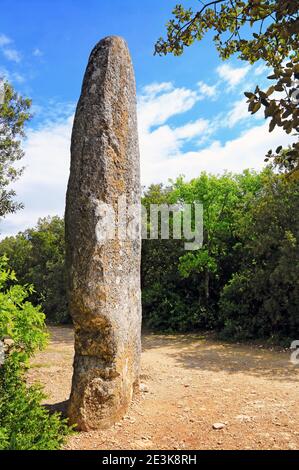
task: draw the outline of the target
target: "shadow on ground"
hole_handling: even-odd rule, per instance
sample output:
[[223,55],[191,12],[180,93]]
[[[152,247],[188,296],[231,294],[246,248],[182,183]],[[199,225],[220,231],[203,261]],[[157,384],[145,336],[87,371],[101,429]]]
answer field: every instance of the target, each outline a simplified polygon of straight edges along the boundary
[[230,374],[244,373],[261,378],[265,377],[272,380],[299,382],[299,367],[293,365],[290,361],[290,352],[272,351],[267,348],[255,345],[246,345],[225,343],[211,338],[210,334],[163,335],[146,334],[143,338],[143,351],[148,351],[152,349],[164,347],[166,349],[165,353],[176,360],[179,366],[189,369],[196,369],[204,371],[220,372],[224,371]]
[[[290,352],[276,351],[260,345],[233,344],[217,340],[213,334],[209,333],[186,334],[172,335],[164,335],[145,332],[142,337],[142,348],[145,353],[154,349],[165,348],[164,354],[175,359],[178,366],[188,369],[217,372],[225,372],[232,374],[245,373],[252,376],[271,379],[271,380],[299,382],[299,367],[294,365],[290,361]],[[72,326],[50,328],[51,338],[51,350],[60,349],[62,345],[68,346],[72,346],[74,341],[74,335]]]
[[74,343],[74,329],[72,325],[67,325],[63,326],[50,326],[48,329],[50,336],[51,346],[56,347],[54,346],[69,345],[73,345]]
[[44,407],[52,414],[58,412],[65,418],[67,418],[67,409],[69,401],[70,400],[65,400],[65,401],[52,404],[44,404]]

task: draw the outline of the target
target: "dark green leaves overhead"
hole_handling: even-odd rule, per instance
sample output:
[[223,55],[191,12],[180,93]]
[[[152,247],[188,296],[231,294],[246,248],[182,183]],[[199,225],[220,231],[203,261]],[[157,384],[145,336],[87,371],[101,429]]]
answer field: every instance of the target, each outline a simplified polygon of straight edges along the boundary
[[[282,128],[287,134],[298,133],[299,127],[299,1],[289,0],[216,0],[201,2],[199,10],[186,9],[181,5],[177,5],[173,11],[173,17],[167,24],[167,39],[160,38],[155,46],[155,53],[161,55],[171,53],[175,55],[181,55],[186,47],[190,46],[196,41],[201,41],[207,32],[214,31],[213,39],[220,57],[225,60],[235,54],[242,60],[253,64],[260,60],[264,62],[267,68],[273,71],[267,78],[273,82],[269,88],[263,92],[258,86],[254,93],[244,93],[248,99],[249,111],[253,114],[262,108],[266,117],[270,120],[268,131],[272,132],[276,126]],[[299,176],[299,144],[296,138],[291,148],[282,153],[269,152],[267,158],[273,158],[280,166],[284,165],[295,176]]]

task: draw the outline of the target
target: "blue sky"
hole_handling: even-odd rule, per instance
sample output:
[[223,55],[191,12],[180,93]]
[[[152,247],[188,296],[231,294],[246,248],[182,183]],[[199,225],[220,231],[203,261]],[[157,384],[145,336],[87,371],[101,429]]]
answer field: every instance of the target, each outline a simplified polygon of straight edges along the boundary
[[[34,117],[27,128],[27,138],[24,143],[26,171],[16,187],[19,199],[25,203],[25,209],[1,222],[1,236],[13,234],[35,224],[38,218],[47,215],[63,214],[69,166],[69,147],[73,115],[89,54],[97,41],[108,35],[121,35],[128,41],[135,69],[137,86],[142,179],[144,185],[167,180],[183,174],[189,179],[196,176],[202,171],[220,173],[226,170],[239,172],[246,168],[260,169],[263,165],[264,155],[269,148],[288,143],[288,139],[279,130],[269,135],[262,114],[252,117],[248,114],[243,92],[265,82],[265,69],[261,63],[251,67],[235,58],[226,62],[220,62],[209,35],[202,43],[189,48],[182,57],[153,57],[154,42],[163,34],[175,0],[111,1],[93,0],[2,0],[0,22],[0,75],[8,78],[19,92],[32,98]],[[199,2],[185,0],[185,4],[195,5]]]

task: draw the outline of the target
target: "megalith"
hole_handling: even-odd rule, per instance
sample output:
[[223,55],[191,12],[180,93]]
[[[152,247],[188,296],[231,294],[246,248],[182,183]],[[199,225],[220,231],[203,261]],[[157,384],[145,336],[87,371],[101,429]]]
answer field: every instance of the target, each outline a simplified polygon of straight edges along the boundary
[[115,237],[102,233],[103,207],[109,208],[117,214],[120,199],[126,202],[126,207],[140,205],[140,168],[136,110],[136,94],[134,73],[129,52],[125,41],[118,37],[107,37],[99,42],[91,53],[85,74],[80,98],[78,103],[74,121],[71,148],[71,164],[66,203],[66,261],[69,311],[73,320],[75,332],[75,354],[72,387],[68,410],[68,415],[71,423],[76,423],[81,430],[87,430],[107,428],[121,418],[126,413],[139,377],[141,321],[140,269],[141,245],[138,226],[136,237],[119,236],[115,229]]

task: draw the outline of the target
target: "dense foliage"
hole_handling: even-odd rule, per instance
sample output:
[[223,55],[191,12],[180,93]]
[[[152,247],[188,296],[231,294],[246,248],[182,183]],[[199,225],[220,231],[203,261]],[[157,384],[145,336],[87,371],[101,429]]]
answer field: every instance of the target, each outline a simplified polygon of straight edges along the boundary
[[299,324],[299,218],[298,210],[299,204],[299,183],[288,184],[283,180],[272,179],[267,185],[257,202],[252,205],[248,214],[244,215],[239,230],[240,237],[243,245],[243,254],[240,268],[233,276],[222,292],[220,304],[220,317],[224,324],[224,333],[228,336],[254,338],[260,336],[288,337],[295,338],[298,332]]
[[19,209],[23,205],[15,201],[16,192],[10,186],[23,172],[23,168],[15,164],[23,158],[24,153],[21,147],[21,138],[24,137],[24,127],[26,122],[30,117],[29,111],[31,104],[30,100],[20,96],[15,92],[10,84],[4,83],[4,102],[0,106],[0,218]]
[[196,201],[203,203],[204,225],[204,243],[202,249],[195,251],[184,251],[184,240],[147,240],[143,242],[142,258],[143,302],[143,313],[145,322],[154,327],[172,330],[184,330],[198,328],[213,328],[218,325],[217,310],[217,304],[221,290],[238,266],[238,258],[233,249],[237,242],[235,235],[235,229],[237,222],[237,216],[242,206],[260,189],[262,176],[252,173],[246,172],[242,175],[210,176],[204,173],[200,177],[186,183],[181,177],[169,187],[153,186],[145,193],[143,203],[146,207],[150,204],[163,202],[173,204],[177,202],[190,204]]
[[[144,324],[151,328],[167,331],[188,331],[196,329],[217,329],[228,337],[242,338],[265,337],[295,337],[299,320],[299,259],[298,241],[299,237],[299,182],[290,182],[269,168],[260,173],[246,171],[241,174],[208,175],[204,173],[189,182],[179,178],[167,186],[153,184],[145,191],[142,202],[149,212],[151,204],[178,206],[199,202],[203,203],[204,240],[202,248],[195,251],[185,251],[185,240],[170,239],[142,240],[142,295]],[[30,298],[36,306],[41,302],[49,322],[67,322],[64,267],[64,225],[62,219],[55,217],[40,220],[37,227],[3,240],[0,244],[0,254],[7,254],[13,267],[22,283],[35,284],[35,292],[30,293]],[[170,214],[170,227],[173,219]]]
[[62,323],[68,321],[66,298],[64,261],[65,257],[64,230],[64,220],[58,217],[40,219],[36,227],[20,233],[15,237],[9,237],[3,240],[0,244],[0,256],[6,254],[10,261],[10,266],[17,274],[18,280],[23,284],[33,284],[35,289],[30,296],[31,302],[35,305],[41,305],[43,310],[46,314],[48,322],[57,323]]
[[[292,0],[215,0],[200,3],[200,7],[197,12],[180,4],[173,9],[173,18],[167,23],[167,39],[160,38],[156,45],[156,53],[179,55],[183,53],[185,47],[192,45],[195,41],[201,41],[209,31],[213,32],[215,45],[221,58],[226,59],[235,54],[251,64],[261,60],[272,72],[268,77],[272,82],[266,90],[261,90],[258,85],[254,91],[245,93],[248,99],[249,111],[254,115],[260,108],[264,109],[265,117],[270,119],[269,131],[273,131],[276,126],[283,128],[286,133],[298,133],[299,129],[299,58],[298,54],[299,46],[299,2]],[[281,146],[275,151],[270,150],[267,158],[274,157],[277,163],[284,164],[293,175],[299,173],[299,144],[297,138],[287,152],[281,153]]]
[[299,283],[298,242],[299,238],[298,199],[299,183],[288,183],[280,176],[274,174],[269,169],[260,174],[245,172],[241,175],[208,176],[204,174],[188,183],[179,178],[171,187],[152,186],[144,196],[145,204],[180,201],[188,202],[202,200],[204,208],[204,243],[201,250],[184,252],[184,243],[176,240],[149,240],[143,242],[142,272],[143,286],[143,308],[144,320],[149,326],[161,329],[179,331],[200,328],[219,329],[227,338],[294,337],[298,329]]
[[29,287],[25,288],[17,284],[14,272],[6,268],[6,258],[1,258],[0,263],[0,337],[2,348],[4,347],[4,357],[1,357],[0,372],[0,450],[44,450],[57,449],[63,444],[65,436],[70,432],[66,424],[58,414],[51,414],[41,405],[44,395],[40,387],[36,386],[27,387],[25,375],[29,360],[33,353],[45,345],[47,337],[45,331],[44,316],[39,307],[34,307],[27,299],[33,289]]

